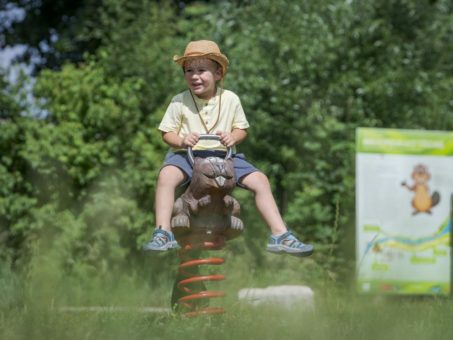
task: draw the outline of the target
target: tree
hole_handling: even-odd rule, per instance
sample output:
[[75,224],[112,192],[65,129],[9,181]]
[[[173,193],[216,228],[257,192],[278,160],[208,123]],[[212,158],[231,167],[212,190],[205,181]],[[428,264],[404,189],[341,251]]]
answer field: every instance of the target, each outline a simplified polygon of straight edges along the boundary
[[[52,242],[53,259],[70,259],[64,266],[75,272],[104,270],[139,259],[138,249],[149,235],[153,220],[152,209],[155,178],[167,148],[161,141],[157,126],[171,97],[185,88],[181,71],[171,60],[172,55],[181,53],[189,40],[210,39],[217,41],[230,60],[231,66],[225,80],[225,86],[239,94],[251,125],[248,140],[238,148],[270,177],[275,194],[288,225],[306,240],[317,244],[315,259],[329,267],[344,263],[346,248],[339,247],[342,238],[354,229],[354,164],[355,130],[358,126],[451,130],[453,126],[450,98],[453,78],[451,60],[452,6],[448,0],[431,1],[383,0],[373,2],[324,0],[316,2],[275,0],[251,1],[187,1],[185,7],[168,2],[105,0],[96,10],[95,20],[91,14],[79,21],[67,37],[80,37],[66,47],[80,56],[72,60],[58,51],[57,44],[49,51],[58,66],[41,71],[34,92],[42,113],[40,119],[19,114],[23,109],[13,103],[10,89],[1,95],[8,115],[2,122],[2,143],[10,147],[2,151],[9,160],[0,176],[4,182],[3,211],[16,211],[2,220],[4,230],[20,230],[6,248],[19,252],[35,241]],[[259,265],[265,263],[262,246],[267,234],[247,192],[237,190],[247,228],[245,239]],[[76,10],[58,9],[57,18],[74,18],[96,2],[79,2]],[[27,199],[21,208],[15,210],[12,198],[16,193]],[[48,2],[19,2],[39,6]],[[11,33],[10,38],[18,37],[19,30]],[[157,269],[166,266],[163,262],[155,264]],[[77,45],[79,38],[88,45]],[[62,25],[62,33],[71,26]]]
[[[288,223],[307,239],[336,249],[340,238],[354,228],[354,156],[355,128],[359,126],[435,129],[451,129],[453,120],[448,92],[452,82],[451,62],[447,56],[451,45],[452,9],[448,1],[422,2],[384,0],[375,2],[343,2],[326,0],[317,2],[262,1],[246,3],[241,9],[226,3],[222,13],[208,19],[221,27],[220,40],[231,61],[231,67],[226,84],[240,95],[252,126],[246,151],[271,177],[280,206]],[[330,251],[321,254],[330,255],[320,261],[332,259]]]
[[0,251],[0,262],[4,261],[13,263],[21,257],[24,245],[28,240],[27,235],[23,232],[31,218],[30,212],[36,205],[36,200],[33,196],[33,185],[26,177],[29,167],[23,153],[26,144],[25,135],[26,131],[35,128],[35,123],[23,116],[24,107],[19,104],[21,95],[20,86],[24,83],[20,82],[15,86],[11,85],[1,76],[0,81],[0,202]]
[[83,53],[93,53],[100,45],[100,34],[97,23],[98,9],[103,4],[103,0],[67,1],[46,0],[42,1],[28,0],[18,0],[16,1],[2,1],[1,6],[10,10],[23,11],[23,19],[13,21],[11,25],[0,25],[0,34],[5,45],[13,46],[19,44],[27,46],[26,52],[21,58],[27,62],[31,62],[37,66],[37,70],[44,68],[59,68],[64,61],[79,62],[83,60]]

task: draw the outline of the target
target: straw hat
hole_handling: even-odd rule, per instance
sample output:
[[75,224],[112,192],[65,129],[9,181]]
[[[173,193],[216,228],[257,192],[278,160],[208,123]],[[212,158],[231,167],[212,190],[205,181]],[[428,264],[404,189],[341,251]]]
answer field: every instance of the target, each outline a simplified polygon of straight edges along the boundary
[[215,61],[221,65],[222,69],[222,74],[225,75],[229,64],[228,58],[223,54],[221,52],[218,46],[215,42],[207,40],[201,40],[197,41],[193,41],[189,42],[186,48],[183,56],[179,56],[175,55],[172,59],[181,66],[184,66],[185,61],[190,58],[200,57],[204,57]]

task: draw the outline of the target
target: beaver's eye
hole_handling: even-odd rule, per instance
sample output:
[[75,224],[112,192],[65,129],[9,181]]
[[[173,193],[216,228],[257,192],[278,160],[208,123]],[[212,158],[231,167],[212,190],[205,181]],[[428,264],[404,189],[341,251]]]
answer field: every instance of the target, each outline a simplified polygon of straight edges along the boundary
[[211,178],[215,178],[216,176],[215,172],[213,171],[208,171],[203,173],[206,177]]

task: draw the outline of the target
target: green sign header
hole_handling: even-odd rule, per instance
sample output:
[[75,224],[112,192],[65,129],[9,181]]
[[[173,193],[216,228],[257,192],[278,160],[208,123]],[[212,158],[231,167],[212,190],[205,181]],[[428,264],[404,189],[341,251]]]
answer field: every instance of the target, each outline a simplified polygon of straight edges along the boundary
[[358,128],[356,131],[356,148],[357,152],[366,153],[395,154],[423,155],[444,156],[453,155],[453,132],[438,131],[418,130],[389,129],[367,128]]

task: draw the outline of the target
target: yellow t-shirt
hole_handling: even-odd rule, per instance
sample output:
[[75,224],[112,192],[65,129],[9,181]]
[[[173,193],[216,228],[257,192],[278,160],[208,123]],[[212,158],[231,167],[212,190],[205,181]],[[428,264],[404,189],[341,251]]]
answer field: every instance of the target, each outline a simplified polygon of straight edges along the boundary
[[[189,133],[196,132],[200,134],[214,134],[218,131],[231,132],[234,128],[247,129],[249,125],[242,107],[239,97],[231,91],[218,88],[216,96],[208,100],[201,99],[194,95],[192,99],[191,93],[187,90],[173,97],[159,126],[159,130],[165,132],[174,132],[182,137]],[[226,148],[218,141],[200,140],[193,149],[196,150],[225,150]],[[176,151],[183,149],[173,150]],[[194,104],[195,99],[196,105]]]

